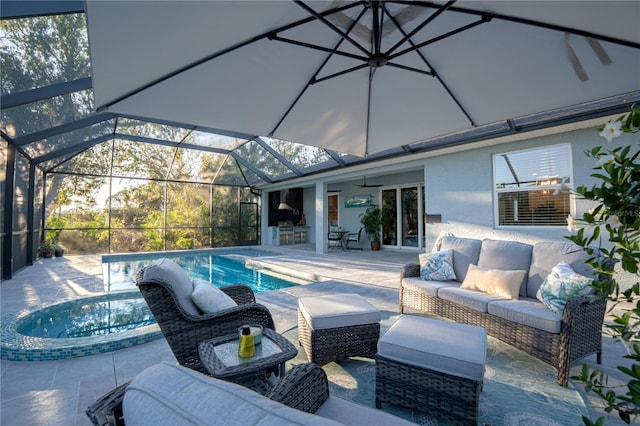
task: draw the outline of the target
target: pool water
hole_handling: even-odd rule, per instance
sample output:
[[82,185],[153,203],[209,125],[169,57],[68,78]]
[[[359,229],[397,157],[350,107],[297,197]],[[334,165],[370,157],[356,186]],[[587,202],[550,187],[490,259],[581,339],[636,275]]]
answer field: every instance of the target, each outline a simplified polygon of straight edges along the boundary
[[280,289],[311,282],[302,278],[293,277],[262,269],[249,259],[274,255],[265,251],[248,249],[227,250],[210,249],[181,252],[147,253],[103,256],[104,294],[66,300],[31,311],[4,316],[0,322],[0,358],[15,361],[34,361],[72,358],[108,352],[148,342],[163,337],[149,308],[135,285],[137,273],[140,269],[153,263],[160,258],[169,257],[186,270],[191,279],[204,279],[219,287],[236,283],[248,284],[255,293]]
[[105,291],[114,291],[136,289],[136,276],[139,270],[154,263],[157,259],[165,257],[170,258],[184,269],[191,279],[202,279],[210,282],[219,287],[237,283],[247,284],[256,293],[290,287],[309,282],[292,277],[279,276],[269,271],[256,269],[245,265],[245,260],[257,257],[272,256],[270,252],[248,249],[239,250],[191,250],[187,252],[163,252],[117,255],[106,255],[102,258]]
[[150,342],[163,336],[163,335],[138,290],[117,292],[79,298],[66,299],[50,305],[41,306],[30,312],[21,312],[3,316],[0,322],[0,358],[13,361],[44,361],[80,357],[113,351]]
[[98,298],[84,298],[50,306],[36,311],[22,319],[16,326],[16,331],[21,334],[34,337],[63,339],[93,336],[99,336],[124,332],[155,324],[155,319],[143,298],[129,292],[111,293],[108,297]]

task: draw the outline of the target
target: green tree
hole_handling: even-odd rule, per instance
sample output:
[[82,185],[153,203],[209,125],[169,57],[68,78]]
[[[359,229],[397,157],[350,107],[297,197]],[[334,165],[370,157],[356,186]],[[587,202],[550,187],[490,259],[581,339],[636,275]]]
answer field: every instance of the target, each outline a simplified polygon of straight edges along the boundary
[[[70,14],[18,19],[2,20],[0,40],[0,79],[3,94],[43,87],[54,84],[91,76],[85,19],[83,14]],[[90,91],[83,91],[63,95],[44,101],[32,103],[24,107],[18,107],[2,110],[2,127],[14,129],[7,134],[15,133],[19,135],[29,132],[53,127],[76,120],[90,113],[93,107]],[[54,148],[74,144],[81,135],[75,134],[73,141],[64,136],[48,141],[36,141],[26,146],[25,151],[41,154],[45,154]],[[45,210],[49,213],[58,207],[56,201],[64,180],[62,176],[50,175],[47,181]]]
[[[576,223],[581,226],[576,234],[568,237],[594,257],[588,262],[599,274],[593,285],[600,297],[604,297],[616,304],[627,302],[630,307],[625,309],[623,314],[612,314],[613,324],[605,324],[609,333],[624,344],[627,349],[626,358],[632,361],[632,365],[616,367],[629,378],[624,393],[608,385],[608,377],[597,369],[593,371],[585,364],[580,375],[573,378],[583,382],[587,391],[592,392],[604,400],[607,412],[615,411],[624,422],[629,423],[640,416],[640,285],[639,279],[640,253],[640,145],[634,147],[630,145],[610,149],[599,146],[585,153],[596,161],[594,177],[599,183],[591,187],[581,186],[575,189],[578,195],[596,203],[596,207],[582,216]],[[640,109],[636,109],[603,127],[600,134],[609,141],[623,133],[637,133],[640,129]],[[633,282],[622,292],[616,276],[620,272],[611,266],[618,263],[619,270],[630,275]],[[603,416],[594,422],[587,418],[583,418],[585,425],[601,425],[605,422]],[[598,242],[598,256],[592,246]],[[605,247],[600,243],[603,239],[609,243]]]
[[[161,250],[168,244],[172,248],[196,247],[209,242],[211,229],[210,187],[202,184],[218,183],[245,186],[248,173],[229,155],[182,149],[180,143],[199,143],[190,138],[194,132],[190,129],[120,118],[27,144],[23,148],[28,155],[36,159],[57,149],[73,146],[114,131],[127,135],[148,137],[170,142],[166,144],[151,144],[118,139],[97,144],[70,158],[51,159],[39,164],[46,173],[45,202],[46,227],[55,228],[54,233],[72,253],[105,252],[110,242],[118,251]],[[90,77],[91,73],[85,17],[82,13],[42,17],[4,20],[0,24],[0,82],[3,93],[12,93]],[[14,108],[2,109],[2,129],[12,136],[18,136],[72,122],[91,114],[94,108],[91,90],[84,90]],[[225,231],[217,233],[216,244],[229,245],[238,240],[231,230],[238,225],[238,189],[217,188],[213,210],[216,228]],[[266,160],[263,149],[254,143],[246,145],[248,161],[274,173],[280,170],[276,161]],[[175,185],[173,181],[187,182],[176,191],[166,190]],[[241,140],[229,140],[229,149],[243,144]],[[111,189],[115,192],[109,202],[105,203],[103,198]],[[165,223],[172,228],[164,232]],[[302,148],[296,147],[292,156]]]

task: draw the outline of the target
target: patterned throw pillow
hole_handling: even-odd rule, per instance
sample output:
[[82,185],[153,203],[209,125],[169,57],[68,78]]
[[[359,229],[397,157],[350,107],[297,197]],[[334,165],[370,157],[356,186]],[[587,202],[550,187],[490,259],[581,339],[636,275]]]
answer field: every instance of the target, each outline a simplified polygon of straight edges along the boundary
[[421,254],[419,255],[420,267],[420,277],[424,280],[431,280],[440,281],[455,280],[456,278],[453,266],[453,249],[449,249],[447,250]]
[[575,272],[571,266],[565,262],[561,262],[553,268],[538,290],[536,297],[552,311],[561,315],[568,300],[574,296],[590,294],[594,290],[590,286],[594,279],[583,276]]

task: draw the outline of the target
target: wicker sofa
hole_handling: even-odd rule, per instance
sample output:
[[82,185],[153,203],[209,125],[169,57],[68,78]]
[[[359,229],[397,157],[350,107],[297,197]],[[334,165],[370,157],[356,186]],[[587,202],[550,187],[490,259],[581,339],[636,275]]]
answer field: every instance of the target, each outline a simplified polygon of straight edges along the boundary
[[409,425],[414,424],[385,412],[361,405],[330,395],[326,373],[314,363],[299,364],[293,367],[265,397],[242,386],[213,378],[179,365],[165,362],[147,368],[130,382],[117,388],[87,408],[87,414],[94,425],[159,425],[210,425],[214,424],[251,426],[256,425],[362,425]]
[[[403,314],[407,308],[423,313],[447,318],[455,321],[484,327],[488,334],[526,352],[558,369],[557,383],[565,388],[568,383],[570,364],[590,354],[597,354],[597,362],[601,363],[602,331],[607,300],[586,295],[576,296],[569,299],[561,315],[552,311],[535,297],[538,290],[553,268],[560,262],[566,262],[578,273],[585,276],[592,276],[592,272],[585,262],[589,256],[577,246],[569,243],[551,242],[540,242],[533,245],[512,241],[467,239],[450,236],[443,236],[438,251],[452,249],[455,280],[445,281],[433,281],[421,279],[419,263],[406,264],[401,270],[399,300],[399,311]],[[517,301],[478,291],[461,288],[470,265],[476,265],[483,268],[507,271],[524,270]]]

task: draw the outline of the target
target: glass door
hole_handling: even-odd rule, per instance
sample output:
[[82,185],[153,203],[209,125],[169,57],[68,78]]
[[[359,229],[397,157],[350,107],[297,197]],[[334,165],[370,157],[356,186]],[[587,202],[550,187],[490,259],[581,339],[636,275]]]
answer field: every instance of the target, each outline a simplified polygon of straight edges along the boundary
[[382,214],[383,218],[382,235],[382,244],[388,246],[396,246],[398,243],[397,237],[398,233],[397,220],[398,215],[397,200],[397,189],[384,189],[382,192]]
[[338,201],[339,201],[338,195],[328,195],[328,225],[329,227],[338,225],[338,221],[339,219],[338,215],[339,209]]
[[382,190],[381,193],[383,217],[383,227],[382,242],[384,246],[400,248],[424,248],[424,224],[421,219],[423,215],[423,209],[424,189],[422,185],[404,187],[388,188]]
[[411,247],[419,247],[420,239],[420,231],[419,227],[420,223],[419,217],[419,207],[418,202],[419,200],[417,187],[413,187],[409,188],[401,188],[401,213],[402,217],[401,228],[403,238],[402,239],[402,246]]

